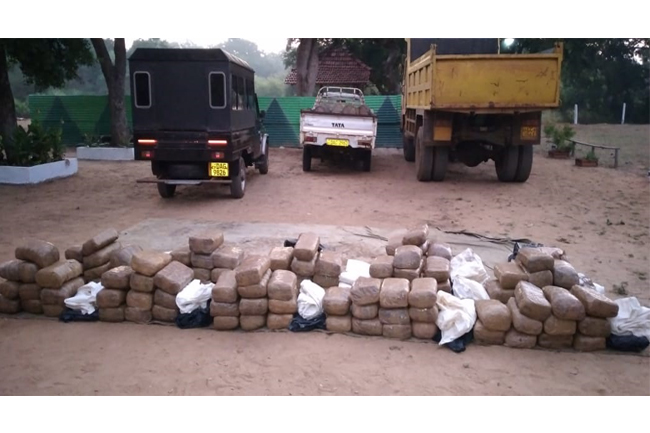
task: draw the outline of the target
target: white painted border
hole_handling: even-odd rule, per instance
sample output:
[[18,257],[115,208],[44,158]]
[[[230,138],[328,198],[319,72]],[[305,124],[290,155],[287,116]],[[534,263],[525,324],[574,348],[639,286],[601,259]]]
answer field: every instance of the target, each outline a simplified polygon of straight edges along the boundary
[[76,155],[79,160],[94,160],[117,161],[134,161],[134,148],[104,147],[91,147],[83,146],[76,148]]
[[0,184],[9,184],[18,185],[35,184],[54,179],[68,177],[77,173],[78,169],[78,163],[77,158],[69,158],[65,160],[29,167],[0,166]]

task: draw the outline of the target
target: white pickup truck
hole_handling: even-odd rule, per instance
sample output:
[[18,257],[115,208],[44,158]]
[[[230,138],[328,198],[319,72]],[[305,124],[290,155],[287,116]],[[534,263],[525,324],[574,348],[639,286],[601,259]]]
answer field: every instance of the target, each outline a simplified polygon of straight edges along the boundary
[[313,107],[308,110],[301,110],[300,127],[300,142],[303,149],[303,171],[307,172],[311,170],[312,158],[341,157],[351,158],[356,162],[361,162],[364,171],[370,171],[372,150],[374,149],[377,132],[377,118],[373,111],[366,106],[364,96],[361,90],[356,88],[324,87],[319,90]]

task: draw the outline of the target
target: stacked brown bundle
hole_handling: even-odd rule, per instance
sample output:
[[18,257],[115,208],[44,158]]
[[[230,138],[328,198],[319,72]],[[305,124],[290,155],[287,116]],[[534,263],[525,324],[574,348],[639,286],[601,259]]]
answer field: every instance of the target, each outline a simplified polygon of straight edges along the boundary
[[551,306],[546,300],[542,291],[537,287],[525,281],[521,281],[517,284],[517,288],[521,293],[518,298],[514,296],[508,299],[507,304],[511,314],[513,328],[506,335],[505,342],[507,346],[519,348],[530,348],[534,347],[537,341],[537,337],[543,332],[544,322],[551,314]]
[[351,304],[350,295],[351,289],[342,287],[335,286],[326,290],[325,296],[323,300],[323,305],[326,316],[326,328],[328,331],[342,333],[350,332],[352,329],[352,317],[350,313],[350,308]]
[[419,247],[424,255],[426,254],[430,247],[430,242],[427,240],[429,233],[428,225],[423,225],[407,230],[402,230],[397,232],[389,237],[386,247],[386,253],[391,256],[395,255],[396,249],[400,247],[400,246],[411,245]]
[[371,263],[369,270],[370,277],[380,279],[389,278],[393,276],[393,267],[394,257],[390,255],[376,257]]
[[214,268],[211,272],[211,281],[217,282],[222,273],[233,270],[242,262],[245,256],[244,250],[239,247],[230,245],[222,245],[212,253],[213,264]]
[[554,261],[553,256],[537,248],[523,248],[518,251],[515,261],[524,269],[527,274],[527,281],[541,288],[548,286],[553,285],[553,275]]
[[[516,287],[514,300],[520,315],[528,320],[532,330],[537,331],[539,330],[537,344],[542,347],[547,348],[566,348],[571,346],[573,337],[575,322],[567,321],[558,318],[552,315],[552,309],[551,305],[540,288],[526,281],[521,281]],[[514,325],[516,329],[515,313],[511,310]],[[527,332],[521,329],[516,330],[531,335],[535,332]]]
[[506,332],[510,330],[512,321],[511,314],[507,306],[497,300],[480,300],[475,302],[477,316],[477,320],[474,329],[474,337],[479,344],[494,345],[503,345],[506,339]]
[[226,270],[220,274],[212,290],[212,300],[210,306],[210,313],[213,318],[213,325],[216,330],[235,330],[239,325],[239,297],[237,289],[236,272],[233,270]]
[[[176,296],[194,279],[194,273],[192,269],[176,261],[172,261],[156,274],[153,279],[154,286],[158,289],[152,298],[150,294],[130,293],[127,301],[128,306],[134,308],[144,311],[148,308],[152,308],[152,318],[162,321],[174,322],[178,314],[178,308],[176,304]],[[156,303],[156,298],[159,298],[159,304]],[[174,308],[172,308],[172,299]]]
[[[569,347],[577,330],[577,323],[585,318],[585,308],[578,299],[567,290],[556,286],[548,285],[543,288],[543,293],[545,297],[551,305],[552,313],[544,322],[544,334],[555,337],[558,342],[559,347]],[[545,337],[543,342],[539,343],[542,347],[550,337]]]
[[[153,319],[166,322],[174,321],[179,312],[175,302],[175,296],[168,293],[158,287],[155,278],[157,274],[172,262],[171,254],[150,250],[136,251],[132,256],[131,266],[134,272],[130,275],[129,308],[129,320],[139,322]],[[151,318],[146,312],[150,298],[152,304],[150,308],[151,312]],[[182,265],[179,261],[174,263]]]
[[267,287],[272,273],[270,269],[270,260],[268,256],[258,256],[254,255],[248,257],[235,269],[238,295],[242,298],[239,303],[239,325],[243,331],[250,331],[264,327],[267,321],[268,306],[267,291]]
[[414,279],[411,284],[411,289],[408,295],[409,314],[411,321],[412,333],[415,338],[424,339],[432,339],[435,335],[438,329],[436,323],[438,315],[438,309],[436,305],[437,298],[436,294],[437,290],[437,282],[435,278],[430,278],[427,277]]
[[575,284],[571,290],[571,294],[577,298],[583,305],[586,313],[585,317],[578,322],[578,331],[574,337],[573,346],[576,350],[583,351],[605,350],[606,346],[606,339],[611,332],[610,325],[608,318],[617,317],[619,308],[617,304],[605,296],[593,290]]
[[278,269],[273,272],[268,284],[269,312],[267,319],[267,327],[270,329],[287,329],[289,326],[297,309],[298,285],[298,278],[293,272],[282,269]]
[[198,279],[202,282],[206,282],[211,281],[214,266],[212,253],[223,244],[224,237],[222,232],[216,232],[209,235],[189,237],[190,259],[191,265],[194,269],[194,278]]
[[0,265],[0,277],[7,280],[0,283],[0,312],[6,314],[14,314],[22,310],[34,314],[42,314],[43,312],[40,296],[41,288],[36,282],[36,275],[39,270],[59,261],[59,250],[51,243],[30,238],[26,243],[15,250],[15,259]]
[[561,287],[566,289],[570,291],[574,285],[579,285],[580,281],[579,275],[573,266],[568,262],[564,260],[554,260],[553,271],[552,269],[553,277],[553,285]]
[[70,260],[60,261],[47,267],[40,269],[36,274],[36,284],[43,288],[40,293],[41,301],[44,314],[49,317],[58,317],[65,309],[65,299],[72,297],[76,294],[78,289],[84,285],[84,280],[80,277],[83,272],[83,265],[77,261],[69,259]]
[[382,280],[374,278],[360,277],[355,282],[350,292],[352,320],[352,331],[357,334],[363,335],[380,336],[383,334],[383,327],[378,317],[380,295]]
[[116,268],[122,266],[126,266],[130,267],[133,255],[135,252],[142,251],[142,247],[135,245],[127,245],[112,253],[110,261],[110,265],[111,269]]
[[441,257],[451,261],[452,258],[452,253],[451,246],[447,244],[443,243],[437,243],[433,242],[435,243],[430,243],[428,250],[425,254],[429,257]]
[[333,251],[323,251],[318,254],[318,258],[316,262],[315,273],[313,280],[313,282],[325,289],[332,287],[338,286],[339,282],[339,276],[344,265],[344,261],[340,254]]
[[397,278],[403,278],[411,281],[414,279],[419,277],[422,271],[423,263],[423,253],[421,248],[413,245],[406,245],[396,248],[393,263],[393,276]]
[[[122,312],[121,306],[126,298],[128,304],[130,284],[130,280],[134,270],[129,266],[122,265],[109,270],[102,275],[101,282],[103,288],[101,292],[108,291],[107,294],[97,295],[101,300],[102,307],[100,309],[104,321],[123,321],[122,316],[127,320],[145,323],[151,320],[150,307],[148,316],[144,317],[139,316],[135,318],[134,312],[130,312],[128,307]],[[114,308],[121,311],[109,310]],[[121,294],[116,292],[124,292],[124,296]]]
[[272,271],[281,270],[289,270],[293,259],[293,247],[276,247],[271,250],[270,255],[270,268]]
[[430,256],[426,258],[424,266],[423,276],[433,278],[437,281],[437,289],[451,293],[450,274],[450,262],[447,258],[438,256]]
[[387,278],[382,281],[380,293],[380,307],[378,313],[379,319],[383,326],[382,331],[384,337],[390,338],[407,339],[411,337],[412,331],[408,307],[409,305],[408,301],[410,289],[410,285],[409,280],[402,278]]
[[[84,243],[81,247],[81,251],[83,267],[83,277],[85,282],[95,281],[99,282],[103,273],[112,268],[111,261],[112,255],[122,249],[121,243],[117,242],[119,235],[115,229],[108,229],[98,234],[94,237]],[[79,260],[79,247],[74,247],[66,251],[66,258]]]
[[315,273],[318,256],[317,252],[318,252],[320,241],[319,237],[313,233],[301,233],[293,251],[293,259],[291,263],[291,270],[299,277],[303,279],[313,277]]
[[499,300],[501,302],[505,304],[514,296],[515,288],[520,281],[528,282],[528,273],[517,262],[510,262],[506,263],[497,263],[494,268],[495,280],[489,280],[483,285],[491,299]]

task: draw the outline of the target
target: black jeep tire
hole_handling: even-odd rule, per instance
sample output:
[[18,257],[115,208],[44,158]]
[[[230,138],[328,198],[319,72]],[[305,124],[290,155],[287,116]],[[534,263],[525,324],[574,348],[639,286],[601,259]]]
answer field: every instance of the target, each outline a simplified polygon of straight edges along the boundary
[[264,175],[268,174],[269,168],[269,144],[268,140],[267,140],[265,152],[260,163],[259,163],[257,167],[259,171],[260,174]]
[[230,186],[231,196],[237,199],[243,198],[245,194],[246,180],[246,164],[243,157],[240,157],[239,162],[239,166],[237,174],[232,179]]
[[175,195],[176,185],[172,185],[163,183],[157,183],[157,187],[159,194],[162,198],[171,198]]
[[303,150],[303,160],[302,162],[303,172],[307,172],[311,171],[311,167],[312,157],[311,147],[308,145],[304,145]]

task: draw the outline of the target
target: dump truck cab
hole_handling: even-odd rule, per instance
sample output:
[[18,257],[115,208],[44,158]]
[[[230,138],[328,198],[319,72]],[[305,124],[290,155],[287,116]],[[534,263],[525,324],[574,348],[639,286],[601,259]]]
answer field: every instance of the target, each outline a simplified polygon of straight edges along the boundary
[[245,192],[247,167],[254,166],[263,174],[268,173],[268,159],[269,139],[263,128],[264,112],[260,112],[254,85],[254,70],[244,61],[221,49],[159,49],[137,48],[129,59],[135,160],[150,160],[154,178],[140,179],[139,183],[156,183],[161,196],[165,198],[173,197],[177,185],[197,185],[205,183],[229,185],[232,197],[241,198]]

